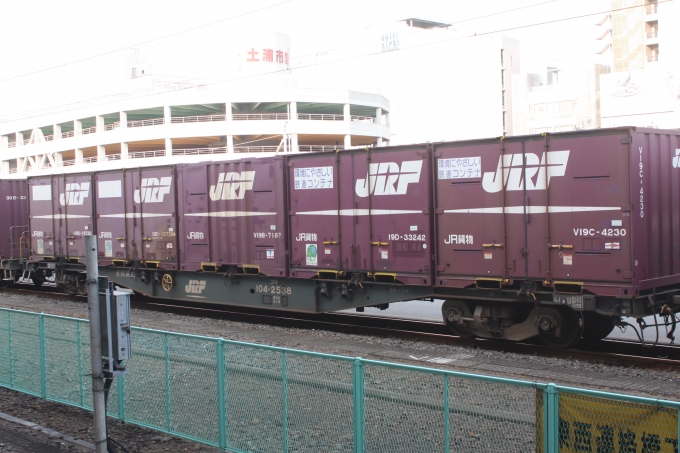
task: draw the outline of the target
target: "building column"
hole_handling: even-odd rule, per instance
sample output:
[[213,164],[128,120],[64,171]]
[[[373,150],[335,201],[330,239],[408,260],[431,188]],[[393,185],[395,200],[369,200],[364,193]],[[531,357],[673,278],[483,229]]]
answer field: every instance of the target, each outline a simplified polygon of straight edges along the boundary
[[75,152],[75,161],[76,165],[82,164],[83,158],[83,150],[81,149],[77,149],[76,147]]
[[291,101],[289,104],[290,119],[293,120],[297,120],[297,102],[295,101]]
[[8,175],[9,173],[10,164],[9,161],[2,161],[1,163],[0,170],[0,174],[4,175]]
[[95,118],[96,130],[97,134],[105,131],[105,124],[104,117],[102,116],[96,116]]
[[227,153],[232,154],[234,153],[234,146],[233,135],[227,135],[226,138]]
[[63,139],[62,138],[62,133],[61,126],[56,124],[54,125],[53,126],[53,140]]
[[390,122],[390,116],[389,112],[384,112],[383,115],[383,124],[389,126]]
[[164,124],[169,125],[171,124],[171,107],[169,106],[165,106],[163,107],[164,115]]
[[351,121],[350,108],[350,104],[344,104],[343,109],[344,120],[345,122],[349,122]]
[[0,148],[5,149],[7,149],[9,144],[9,137],[7,136],[2,136],[0,140],[1,140],[0,144]]
[[376,146],[379,147],[385,146],[383,145],[383,141],[382,137],[378,137],[377,140]]
[[55,166],[60,167],[62,166],[63,160],[63,156],[61,152],[55,152],[53,155]]
[[127,127],[127,112],[125,112],[121,111],[119,115],[119,128],[124,129],[128,128]]
[[82,122],[79,120],[74,120],[74,136],[78,135],[82,135]]
[[378,107],[376,109],[376,118],[375,122],[378,124],[382,124],[382,108]]
[[344,136],[344,149],[348,149],[351,148],[351,135],[348,134]]
[[25,164],[26,158],[17,158],[16,161],[16,168],[17,172],[24,172],[25,170]]
[[16,132],[16,139],[15,137],[16,143],[15,145],[16,147],[23,146],[24,142],[23,144],[24,137],[23,139],[23,133],[21,132]]
[[165,138],[165,155],[168,156],[172,156],[172,139],[170,138]]
[[291,137],[291,149],[290,151],[294,153],[298,153],[299,152],[298,139],[298,134],[292,134]]
[[128,143],[126,142],[121,142],[120,147],[121,145],[121,152],[120,150],[121,159],[128,159]]
[[105,160],[106,156],[105,147],[104,145],[97,145],[97,161],[100,162],[106,161]]

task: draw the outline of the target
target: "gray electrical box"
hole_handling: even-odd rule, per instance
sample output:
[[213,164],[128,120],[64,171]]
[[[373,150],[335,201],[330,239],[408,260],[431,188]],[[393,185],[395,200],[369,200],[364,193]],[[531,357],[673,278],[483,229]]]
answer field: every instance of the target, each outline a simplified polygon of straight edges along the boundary
[[126,291],[115,290],[113,283],[109,281],[108,277],[99,277],[99,293],[101,326],[102,354],[104,361],[104,374],[110,377],[127,374],[128,370],[119,362],[131,359],[130,293]]

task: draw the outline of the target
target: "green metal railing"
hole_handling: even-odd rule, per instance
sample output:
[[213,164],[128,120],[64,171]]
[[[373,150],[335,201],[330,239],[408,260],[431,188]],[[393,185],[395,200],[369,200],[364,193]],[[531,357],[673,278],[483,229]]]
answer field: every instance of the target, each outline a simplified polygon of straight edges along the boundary
[[[133,328],[133,358],[129,361],[130,375],[118,378],[109,395],[108,415],[125,421],[234,452],[524,452],[678,452],[678,414],[680,403],[530,382],[398,364],[140,328]],[[89,328],[86,320],[0,309],[0,385],[47,399],[91,410],[91,394]]]

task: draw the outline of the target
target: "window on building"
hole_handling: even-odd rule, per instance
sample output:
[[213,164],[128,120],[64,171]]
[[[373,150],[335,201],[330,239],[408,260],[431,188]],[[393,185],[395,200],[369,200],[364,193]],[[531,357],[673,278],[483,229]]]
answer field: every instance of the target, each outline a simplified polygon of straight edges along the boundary
[[505,65],[504,64],[504,49],[502,49],[500,50],[501,62],[501,66]]
[[570,101],[560,101],[559,104],[559,110],[562,111],[568,111],[572,109],[574,107],[575,101],[574,101],[568,100]]

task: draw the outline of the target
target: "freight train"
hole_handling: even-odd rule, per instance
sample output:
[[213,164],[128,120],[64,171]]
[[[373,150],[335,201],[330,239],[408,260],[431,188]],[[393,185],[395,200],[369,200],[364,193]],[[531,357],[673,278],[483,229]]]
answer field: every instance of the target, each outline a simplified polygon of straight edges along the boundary
[[419,299],[443,299],[443,321],[455,335],[522,341],[536,336],[552,347],[569,347],[582,338],[590,341],[606,337],[623,318],[659,315],[673,328],[680,308],[680,131],[621,128],[587,131],[263,157],[120,170],[31,177],[26,181],[1,181],[2,207],[0,249],[5,284],[28,274],[37,285],[49,278],[72,294],[85,292],[85,236],[97,235],[99,271],[117,284],[151,297],[315,313],[370,306],[385,308],[391,303]]

